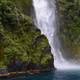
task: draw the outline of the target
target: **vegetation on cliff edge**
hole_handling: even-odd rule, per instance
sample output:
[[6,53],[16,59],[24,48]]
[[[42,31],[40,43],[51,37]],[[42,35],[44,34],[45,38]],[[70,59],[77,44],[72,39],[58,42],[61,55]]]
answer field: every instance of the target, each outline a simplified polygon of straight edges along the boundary
[[31,2],[30,0],[24,1],[26,0],[15,1],[17,0],[0,0],[0,68],[4,67],[8,67],[12,66],[12,67],[18,64],[18,63],[20,64],[24,64],[23,66],[27,64],[27,65],[31,63],[31,64],[35,64],[37,66],[41,68],[39,69],[44,68],[49,68],[53,67],[53,57],[50,50],[50,45],[49,47],[48,41],[45,36],[41,35],[40,32],[33,24],[31,16],[29,15],[30,13],[28,12],[31,6]]

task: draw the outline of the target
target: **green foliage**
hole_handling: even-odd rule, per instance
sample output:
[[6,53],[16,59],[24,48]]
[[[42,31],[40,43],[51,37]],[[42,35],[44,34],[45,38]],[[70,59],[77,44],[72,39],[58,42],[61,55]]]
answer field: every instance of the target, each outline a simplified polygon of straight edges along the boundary
[[1,62],[0,60],[0,68],[6,68],[6,67],[3,61]]
[[23,10],[23,13],[30,15],[30,10],[31,12],[30,8],[32,7],[32,0],[18,0],[20,1],[16,0],[10,0],[14,2],[15,2],[16,6],[17,4],[18,10],[19,8],[22,12]]
[[[30,62],[38,64],[43,64],[41,65],[50,64],[48,63],[52,61],[48,61],[51,60],[53,58],[50,52],[50,49],[48,52],[46,51],[48,47],[49,46],[48,41],[45,37],[46,36],[41,35],[39,30],[33,25],[31,16],[26,15],[24,14],[25,12],[20,9],[20,8],[24,9],[23,8],[21,5],[26,4],[28,5],[26,6],[30,6],[29,5],[27,1],[26,2],[25,4],[25,1],[23,0],[18,1],[14,0],[1,0],[0,3],[0,39],[1,37],[0,41],[0,45],[1,49],[3,46],[4,51],[3,54],[4,54],[2,63],[1,64],[0,66],[1,68],[4,62],[5,67],[6,66],[11,63],[12,58],[16,56],[16,58],[20,60],[22,62]],[[20,4],[19,7],[17,4],[19,3]]]
[[80,0],[60,0],[59,3],[60,9],[59,7],[60,11],[61,17],[63,20],[62,22],[63,26],[62,24],[63,28],[61,30],[61,36],[65,46],[67,47],[65,48],[67,48],[72,51],[70,52],[73,53],[74,56],[78,55],[79,57],[80,53],[79,51],[80,47],[80,17],[79,19],[80,15]]
[[[61,9],[60,10],[61,10],[61,13],[64,19],[64,26],[65,27],[64,30],[63,30],[66,36],[69,37],[69,38],[72,42],[75,43],[75,39],[78,39],[78,40],[76,40],[76,41],[78,41],[77,43],[79,43],[79,40],[80,40],[79,35],[80,34],[80,18],[79,18],[80,17],[80,1],[79,0],[76,0],[76,1],[75,0],[69,1],[68,0],[60,0],[62,2],[60,4],[61,5]],[[68,34],[67,33],[68,33]],[[66,34],[67,34],[67,35]]]

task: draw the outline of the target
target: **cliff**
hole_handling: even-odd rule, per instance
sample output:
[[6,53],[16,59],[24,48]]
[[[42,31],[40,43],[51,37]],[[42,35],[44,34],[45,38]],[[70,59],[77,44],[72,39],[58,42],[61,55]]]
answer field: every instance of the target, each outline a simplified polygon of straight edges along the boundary
[[9,71],[15,71],[26,70],[35,69],[46,70],[50,70],[54,67],[53,64],[53,56],[52,56],[50,47],[48,41],[44,35],[41,35],[41,32],[34,26],[32,18],[30,14],[31,14],[32,1],[30,0],[18,0],[20,1],[14,0],[0,0],[0,68],[8,68]]
[[80,17],[79,19],[80,15],[80,1],[78,0],[58,0],[59,11],[60,15],[59,13],[60,17],[60,26],[61,24],[60,31],[60,36],[59,34],[61,41],[61,42],[63,49],[62,49],[64,57],[69,60],[70,59],[74,59],[78,61],[80,58]]

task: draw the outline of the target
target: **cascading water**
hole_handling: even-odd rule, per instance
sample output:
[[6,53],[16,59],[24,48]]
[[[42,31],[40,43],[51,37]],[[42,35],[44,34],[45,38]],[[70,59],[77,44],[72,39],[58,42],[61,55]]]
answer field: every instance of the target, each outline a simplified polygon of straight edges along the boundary
[[33,0],[33,4],[35,12],[36,17],[36,21],[35,22],[36,26],[40,29],[42,34],[44,34],[47,38],[51,47],[51,51],[54,57],[54,64],[57,69],[73,69],[77,67],[78,68],[80,67],[73,65],[72,65],[65,60],[64,59],[60,50],[60,45],[59,40],[57,34],[57,28],[58,30],[57,23],[57,19],[56,8],[56,4],[55,6],[56,1],[54,0]]

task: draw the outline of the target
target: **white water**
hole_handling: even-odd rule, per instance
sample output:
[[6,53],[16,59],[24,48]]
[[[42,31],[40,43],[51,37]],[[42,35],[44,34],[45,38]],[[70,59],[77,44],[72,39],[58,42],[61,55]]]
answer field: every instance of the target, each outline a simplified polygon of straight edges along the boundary
[[60,45],[59,40],[57,34],[57,28],[58,30],[57,23],[57,19],[56,21],[57,17],[56,10],[56,4],[55,6],[56,1],[54,0],[33,0],[33,4],[35,12],[36,17],[36,21],[35,22],[36,26],[40,29],[42,34],[44,34],[47,38],[51,47],[51,51],[54,57],[54,64],[57,69],[79,69],[79,66],[73,65],[68,62],[65,60],[64,59],[60,50]]

